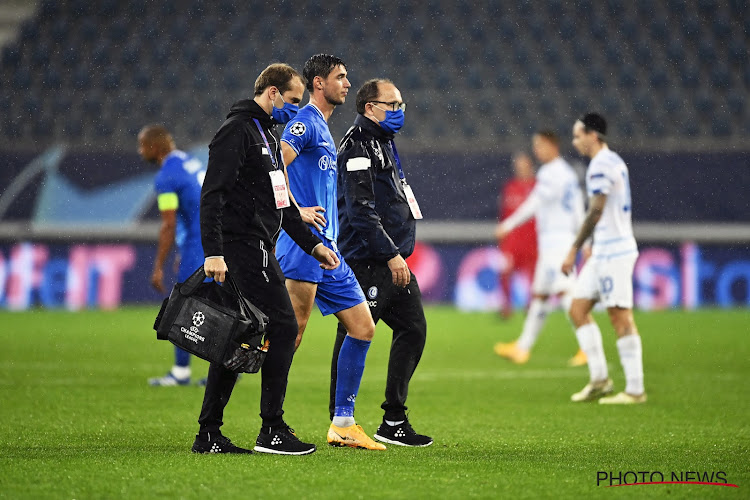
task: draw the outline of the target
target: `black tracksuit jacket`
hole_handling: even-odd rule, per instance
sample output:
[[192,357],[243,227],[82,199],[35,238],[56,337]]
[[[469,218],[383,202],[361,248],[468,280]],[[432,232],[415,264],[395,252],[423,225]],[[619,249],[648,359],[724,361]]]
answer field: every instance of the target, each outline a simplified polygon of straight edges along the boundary
[[[201,233],[204,256],[223,256],[223,242],[258,238],[268,243],[271,249],[275,244],[282,227],[298,245],[309,254],[320,241],[301,219],[298,209],[293,204],[288,208],[280,210],[275,208],[274,195],[269,174],[274,169],[270,154],[275,154],[277,166],[282,168],[279,137],[274,127],[275,122],[257,103],[250,99],[237,101],[231,108],[229,114],[209,145],[209,159],[201,196],[200,215]],[[268,152],[264,141],[253,119],[258,119],[272,150]]]
[[[406,258],[412,253],[415,245],[416,222],[411,213],[396,166],[396,162],[390,145],[393,135],[386,132],[374,122],[358,114],[353,125],[341,141],[338,152],[337,200],[340,229],[338,245],[343,257],[348,261],[369,261],[383,263],[399,254]],[[348,164],[350,159],[363,157],[371,160],[368,168],[358,168]]]

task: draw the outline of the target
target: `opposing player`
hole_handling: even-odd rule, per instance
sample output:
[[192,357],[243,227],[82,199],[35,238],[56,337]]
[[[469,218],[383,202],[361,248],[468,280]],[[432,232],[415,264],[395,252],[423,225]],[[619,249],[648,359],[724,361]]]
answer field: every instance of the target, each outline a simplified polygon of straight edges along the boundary
[[[179,258],[178,282],[185,281],[203,262],[203,251],[201,243],[199,212],[201,189],[207,168],[200,161],[177,149],[172,137],[165,127],[158,125],[150,125],[143,128],[138,135],[138,152],[144,160],[161,166],[155,180],[158,206],[162,221],[151,280],[152,286],[162,293],[166,292],[163,281],[163,267],[172,247],[176,242]],[[190,384],[191,375],[190,354],[175,346],[175,364],[165,376],[149,379],[148,383],[153,386],[173,386]]]
[[[518,227],[533,217],[536,223],[538,254],[532,287],[532,298],[520,337],[513,343],[497,343],[494,350],[498,355],[518,364],[526,363],[548,314],[555,306],[550,297],[558,297],[566,312],[570,307],[574,276],[561,273],[561,265],[580,227],[584,212],[583,199],[577,175],[570,165],[560,155],[558,137],[553,131],[543,130],[533,135],[533,149],[535,157],[543,164],[537,172],[535,186],[523,204],[497,227],[496,236],[501,240]],[[579,353],[569,363],[586,364],[585,355]]]
[[327,123],[336,106],[344,103],[350,86],[345,64],[341,59],[327,54],[318,54],[310,58],[304,66],[303,73],[310,96],[310,103],[299,111],[295,119],[289,122],[281,138],[283,160],[288,169],[290,190],[304,220],[314,227],[313,233],[320,237],[324,244],[336,252],[342,264],[333,271],[323,269],[283,232],[279,238],[276,249],[278,260],[286,279],[286,284],[298,324],[297,346],[299,346],[315,302],[323,315],[334,314],[348,331],[339,353],[334,416],[326,438],[332,446],[346,446],[384,451],[385,446],[372,440],[354,420],[354,406],[375,326],[363,293],[352,270],[341,257],[336,245],[338,233],[337,196],[337,151]]
[[[581,349],[586,353],[590,374],[590,382],[580,391],[570,397],[575,402],[599,400],[600,404],[633,404],[646,402],[644,383],[641,340],[632,314],[633,296],[632,277],[638,251],[632,228],[631,215],[632,211],[628,168],[620,156],[608,148],[606,141],[607,123],[602,116],[591,112],[575,122],[573,129],[573,144],[580,154],[592,158],[586,174],[586,182],[589,199],[589,208],[577,237],[562,265],[562,271],[567,274],[572,273],[578,251],[586,240],[593,235],[592,256],[583,266],[575,286],[570,316],[576,328],[576,335]],[[613,392],[613,382],[609,377],[600,331],[590,312],[597,301],[601,301],[606,308],[617,337],[617,346],[626,381],[625,390],[611,397],[603,397]]]
[[[502,317],[506,319],[512,315],[512,304],[511,281],[514,272],[521,272],[531,281],[533,275],[537,249],[535,222],[531,220],[521,225],[499,243],[500,250],[509,264],[500,276],[500,284],[505,300],[501,313]],[[535,184],[534,167],[531,157],[525,152],[519,152],[514,155],[512,159],[514,175],[512,179],[505,183],[499,197],[499,221],[509,217],[526,199],[531,192]]]

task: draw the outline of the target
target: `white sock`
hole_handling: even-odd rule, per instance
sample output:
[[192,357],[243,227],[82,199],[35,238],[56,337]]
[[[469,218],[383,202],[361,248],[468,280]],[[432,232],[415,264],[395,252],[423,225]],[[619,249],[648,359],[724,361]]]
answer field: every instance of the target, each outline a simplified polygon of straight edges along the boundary
[[384,420],[386,424],[393,427],[401,424],[405,422],[404,420],[398,421],[396,421]]
[[356,424],[354,417],[350,417],[334,416],[332,422],[333,425],[343,428],[352,426]]
[[566,318],[570,321],[570,317],[569,313],[573,298],[571,293],[566,293],[561,296],[560,301],[561,306],[565,314]]
[[644,379],[642,357],[642,345],[640,336],[636,333],[619,338],[616,342],[626,381],[626,385],[625,392],[632,395],[639,395],[644,393]]
[[188,366],[182,366],[174,365],[171,370],[171,374],[177,379],[182,380],[188,378],[190,378],[191,374],[191,368]]
[[541,299],[533,298],[529,307],[522,332],[518,340],[518,347],[525,351],[530,351],[534,345],[543,326],[546,320],[547,312],[546,301]]
[[608,372],[605,354],[603,348],[601,333],[596,323],[589,323],[577,329],[576,334],[580,348],[585,352],[590,373],[590,378],[591,382],[600,381],[608,378]]

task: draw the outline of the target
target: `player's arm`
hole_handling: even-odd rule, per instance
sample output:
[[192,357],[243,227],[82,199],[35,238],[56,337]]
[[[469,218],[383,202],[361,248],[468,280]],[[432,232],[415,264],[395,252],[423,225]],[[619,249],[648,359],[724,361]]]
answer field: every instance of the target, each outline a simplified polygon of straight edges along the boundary
[[594,230],[602,215],[607,199],[607,195],[603,193],[599,193],[593,195],[590,199],[589,207],[577,236],[562,266],[562,270],[565,274],[569,274],[573,269],[578,252],[584,244],[592,235]]
[[173,192],[161,193],[157,196],[157,201],[161,216],[161,224],[159,234],[156,254],[151,279],[152,286],[161,293],[165,292],[163,281],[163,271],[164,265],[175,240],[176,226],[176,213],[179,203],[177,194]]
[[297,158],[298,154],[287,142],[282,140],[281,145],[282,157],[284,165],[284,172],[289,189],[290,201],[296,206],[299,211],[303,221],[314,226],[317,230],[322,232],[322,228],[326,226],[326,220],[323,214],[325,210],[322,206],[306,207],[300,207],[293,195],[291,188],[287,171],[287,167]]
[[535,186],[524,202],[508,217],[501,222],[497,227],[495,233],[496,238],[503,239],[516,228],[534,217],[535,213],[541,202],[541,197],[536,186]]
[[247,133],[242,124],[236,120],[222,127],[211,142],[209,149],[209,158],[205,177],[201,193],[200,214],[201,238],[205,256],[204,267],[205,274],[219,282],[224,281],[227,268],[223,255],[222,218],[228,190],[235,184],[241,166],[244,162],[249,141]]

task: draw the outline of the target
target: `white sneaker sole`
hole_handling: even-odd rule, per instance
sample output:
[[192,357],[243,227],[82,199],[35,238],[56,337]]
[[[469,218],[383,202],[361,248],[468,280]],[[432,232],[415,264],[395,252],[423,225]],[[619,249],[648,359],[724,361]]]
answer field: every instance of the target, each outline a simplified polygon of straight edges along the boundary
[[429,443],[422,445],[411,445],[383,437],[376,433],[373,437],[379,441],[390,444],[407,447],[427,447],[433,444],[434,441],[430,441]]
[[259,453],[263,453],[279,455],[293,455],[298,456],[310,454],[316,451],[315,447],[308,450],[297,452],[291,452],[272,449],[259,446],[256,445],[252,450]]

